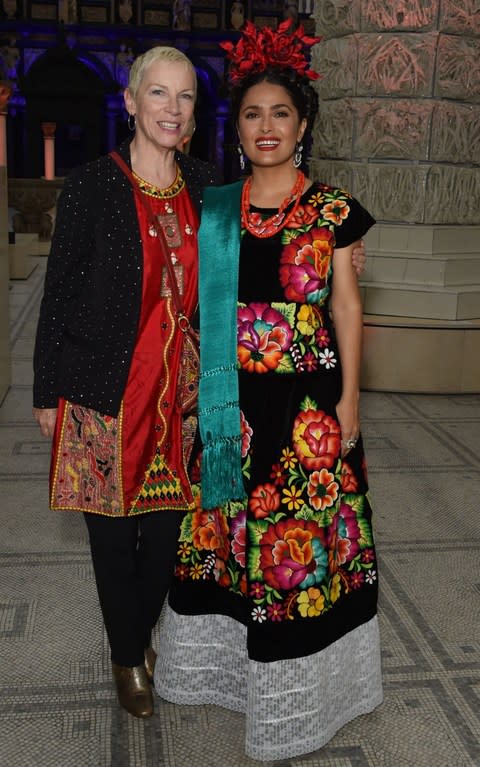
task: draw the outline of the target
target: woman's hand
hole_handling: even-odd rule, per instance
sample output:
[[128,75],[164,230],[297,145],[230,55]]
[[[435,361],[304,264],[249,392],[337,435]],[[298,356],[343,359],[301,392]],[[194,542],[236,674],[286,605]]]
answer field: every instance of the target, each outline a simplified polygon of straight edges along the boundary
[[349,451],[353,449],[358,439],[360,431],[359,408],[358,397],[348,399],[343,396],[337,404],[336,411],[341,430],[341,458],[345,457]]
[[352,263],[355,270],[357,274],[357,276],[361,276],[365,268],[366,262],[366,254],[364,241],[360,240],[357,246],[353,249],[352,256]]
[[57,408],[32,408],[33,416],[39,425],[41,433],[44,437],[51,438],[53,437],[55,429],[57,414]]

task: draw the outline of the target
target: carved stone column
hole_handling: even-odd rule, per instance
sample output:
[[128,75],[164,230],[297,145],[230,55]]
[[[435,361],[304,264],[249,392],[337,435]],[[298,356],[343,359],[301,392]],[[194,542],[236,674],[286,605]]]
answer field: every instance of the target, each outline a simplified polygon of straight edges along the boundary
[[[315,127],[312,175],[350,190],[372,213],[379,222],[367,239],[369,256],[364,285],[367,349],[378,351],[379,327],[402,328],[406,344],[419,343],[418,360],[422,362],[421,331],[429,331],[424,339],[440,360],[449,357],[442,329],[463,331],[451,336],[458,377],[453,381],[451,366],[443,365],[450,379],[443,382],[439,364],[431,355],[424,358],[431,371],[416,390],[480,391],[480,362],[466,362],[467,355],[480,359],[480,85],[480,17],[476,0],[353,0],[346,2],[323,0],[313,5],[317,31],[324,41],[314,49],[314,65],[324,76],[319,83],[320,115]],[[394,347],[396,357],[391,382],[400,381],[399,389],[412,390],[423,375],[417,364],[411,382],[406,372],[398,369],[402,349],[396,336]],[[391,388],[375,382],[369,379],[370,388]],[[406,353],[406,364],[411,365],[412,353]],[[432,347],[432,328],[438,343]]]
[[4,82],[0,82],[0,166],[7,166],[7,141],[6,122],[8,110],[8,104],[12,91],[9,85]]
[[55,177],[55,137],[56,123],[50,122],[41,123],[44,141],[44,176],[46,180],[53,180]]

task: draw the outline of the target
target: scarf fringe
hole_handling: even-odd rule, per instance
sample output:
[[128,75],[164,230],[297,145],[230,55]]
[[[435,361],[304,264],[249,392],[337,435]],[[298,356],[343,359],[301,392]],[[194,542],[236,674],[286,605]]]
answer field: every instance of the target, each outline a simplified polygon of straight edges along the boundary
[[[203,448],[201,470],[202,508],[207,509],[215,508],[233,500],[243,500],[246,496],[241,468],[241,435],[231,437],[222,437],[209,441]],[[206,477],[210,477],[210,481],[204,481]]]

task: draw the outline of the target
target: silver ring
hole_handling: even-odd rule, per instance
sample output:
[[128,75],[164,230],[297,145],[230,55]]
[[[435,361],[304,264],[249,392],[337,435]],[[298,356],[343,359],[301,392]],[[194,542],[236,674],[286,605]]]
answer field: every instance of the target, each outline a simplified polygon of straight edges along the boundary
[[346,448],[347,447],[348,449],[352,449],[356,446],[357,440],[356,438],[351,438],[347,440],[345,440],[343,441]]

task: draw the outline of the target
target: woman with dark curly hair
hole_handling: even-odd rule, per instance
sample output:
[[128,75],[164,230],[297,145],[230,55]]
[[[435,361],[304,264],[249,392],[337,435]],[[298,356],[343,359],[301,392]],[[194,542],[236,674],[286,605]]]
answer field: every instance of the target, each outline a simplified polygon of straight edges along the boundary
[[201,369],[199,415],[202,440],[201,479],[196,486],[197,507],[182,523],[175,579],[161,631],[161,652],[155,675],[156,690],[167,700],[187,704],[212,703],[247,713],[246,753],[260,760],[283,759],[320,748],[347,722],[374,709],[382,700],[377,608],[377,571],[359,414],[359,376],[362,340],[362,307],[351,253],[375,220],[348,192],[308,179],[301,170],[302,154],[318,105],[306,51],[316,41],[282,23],[277,33],[247,24],[238,44],[224,44],[231,62],[232,102],[238,132],[241,164],[247,155],[252,169],[245,182],[206,191],[199,236],[200,262]]

